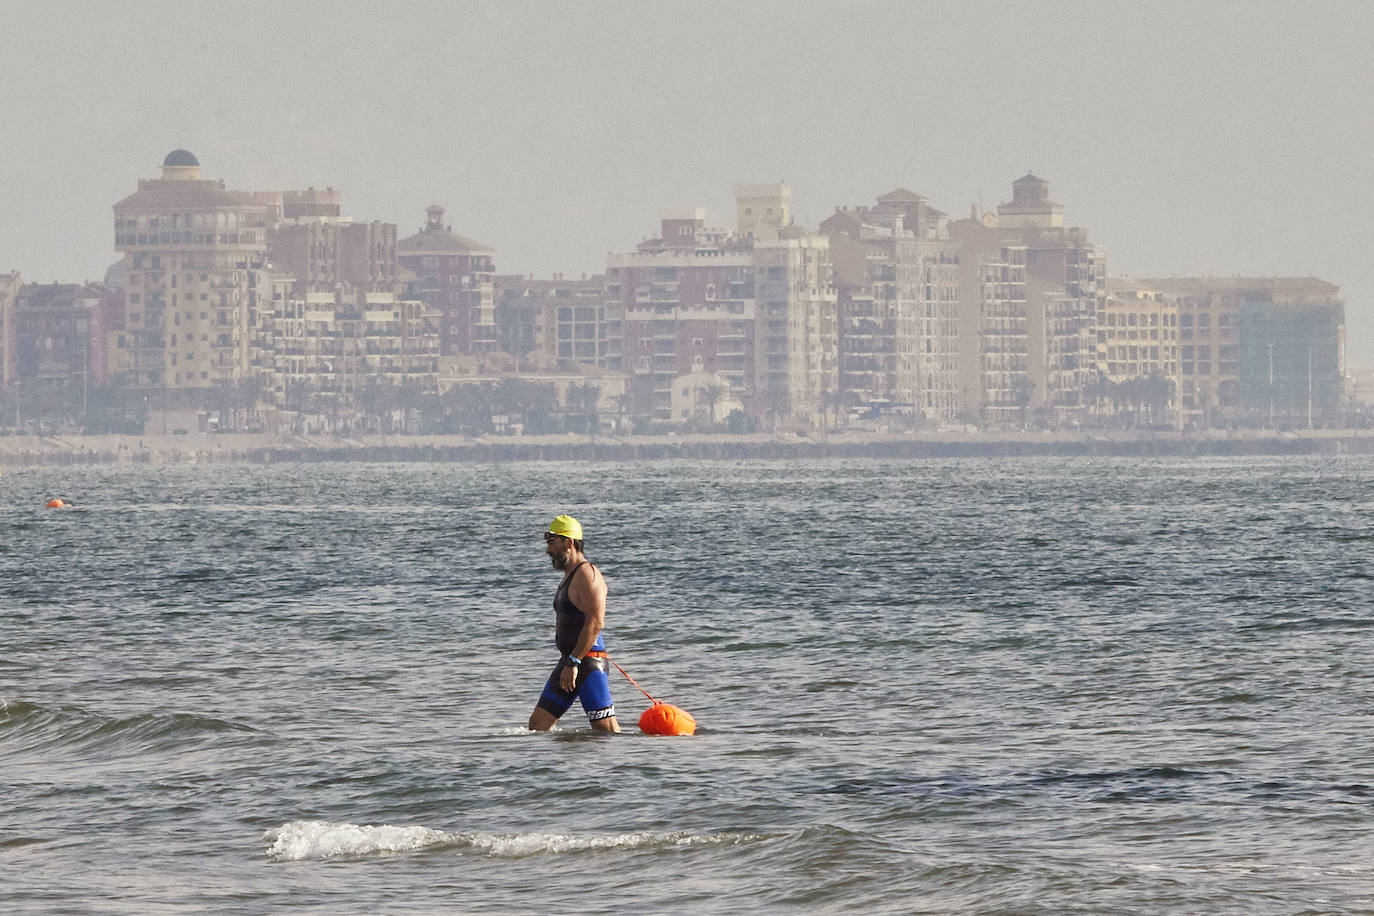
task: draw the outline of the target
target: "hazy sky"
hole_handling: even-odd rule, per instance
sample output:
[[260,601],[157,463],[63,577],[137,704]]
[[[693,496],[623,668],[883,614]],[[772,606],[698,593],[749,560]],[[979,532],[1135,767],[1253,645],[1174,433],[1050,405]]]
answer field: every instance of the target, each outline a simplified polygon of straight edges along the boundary
[[871,204],[877,195],[904,185],[955,217],[1011,199],[1011,182],[1029,170],[1046,179],[1069,224],[1085,226],[1115,275],[1315,275],[1343,287],[1353,364],[1374,364],[1374,2],[874,2],[586,2],[553,4],[429,2],[63,2],[0,0],[0,267],[39,282],[99,279],[114,260],[111,206],[158,172],[165,153],[182,146],[198,155],[204,176],[243,190],[334,186],[349,217],[396,222],[403,236],[420,228],[428,204],[442,204],[454,231],[494,247],[499,273],[602,272],[607,252],[627,250],[656,231],[660,208],[703,205],[712,227],[732,224],[734,184],[787,181],[796,222],[813,228],[838,205]]

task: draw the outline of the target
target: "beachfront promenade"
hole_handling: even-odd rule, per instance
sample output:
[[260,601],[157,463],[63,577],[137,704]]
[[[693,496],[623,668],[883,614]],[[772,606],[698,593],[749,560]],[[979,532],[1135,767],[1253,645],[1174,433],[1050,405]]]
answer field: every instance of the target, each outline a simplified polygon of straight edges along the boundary
[[153,465],[335,461],[498,461],[537,460],[624,461],[628,460],[862,457],[959,457],[1076,456],[1330,454],[1374,453],[1374,430],[1253,430],[1197,432],[1101,430],[1065,432],[925,432],[917,434],[846,432],[806,437],[791,435],[521,436],[306,436],[259,434],[211,434],[119,436],[0,436],[0,470],[29,466],[125,464]]

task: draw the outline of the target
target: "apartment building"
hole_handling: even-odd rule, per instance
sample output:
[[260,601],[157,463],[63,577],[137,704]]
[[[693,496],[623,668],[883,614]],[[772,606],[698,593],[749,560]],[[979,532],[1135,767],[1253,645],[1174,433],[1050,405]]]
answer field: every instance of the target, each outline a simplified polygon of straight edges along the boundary
[[45,387],[94,387],[105,383],[109,376],[105,343],[110,322],[122,304],[121,295],[101,284],[51,284],[23,284],[11,308],[14,343],[13,381],[35,383]]
[[1095,325],[1099,294],[1106,279],[1106,254],[1089,241],[1085,228],[1064,226],[1062,205],[1050,200],[1048,181],[1030,173],[1013,182],[1013,200],[997,206],[995,225],[1004,241],[1025,250],[1026,367],[1031,410],[1046,422],[1057,424],[1081,419],[1084,408],[1083,392],[1093,373],[1096,357]]
[[952,420],[958,412],[958,254],[949,238],[946,216],[928,205],[924,197],[901,187],[878,198],[875,207],[840,208],[819,227],[830,240],[836,288],[840,398],[843,404],[916,415],[932,420]]
[[996,227],[996,219],[974,217],[949,223],[949,235],[958,247],[958,396],[961,416],[993,427],[1026,423],[1033,400],[1034,385],[1030,375],[1026,280],[1026,246],[1008,242]]
[[[784,185],[743,185],[736,187],[737,221],[734,232],[707,228],[703,209],[664,210],[660,223],[660,237],[642,242],[635,252],[609,255],[606,279],[606,318],[620,323],[621,355],[633,416],[679,423],[700,415],[703,399],[709,399],[711,414],[720,400],[732,401],[770,426],[794,424],[803,428],[819,427],[838,392],[835,302],[828,240],[791,225],[788,187]],[[685,381],[689,376],[716,379],[710,385]]]
[[180,148],[165,156],[160,179],[140,179],[137,191],[114,205],[115,248],[123,254],[127,291],[113,351],[112,372],[122,374],[131,386],[159,391],[161,402],[193,406],[208,388],[236,384],[248,376],[252,333],[268,293],[266,262],[266,235],[269,225],[268,207],[248,194],[228,191],[222,182],[201,179],[198,159],[190,152]]
[[723,231],[706,229],[704,209],[663,210],[660,237],[642,242],[635,252],[609,255],[605,283],[605,314],[620,318],[621,360],[631,416],[663,421],[680,421],[692,417],[695,405],[679,403],[674,416],[674,381],[691,373],[717,372],[729,389],[729,398],[752,405],[758,390],[754,363],[755,345],[756,285],[753,243]]
[[0,388],[10,384],[14,376],[14,365],[16,357],[13,318],[13,309],[22,285],[21,275],[17,272],[0,273]]
[[1179,427],[1183,423],[1179,350],[1179,308],[1174,298],[1131,278],[1109,276],[1097,301],[1095,379],[1088,384],[1088,409],[1101,414],[1109,397],[1109,386],[1135,383],[1165,386],[1158,391],[1148,391],[1151,397],[1158,396],[1166,402],[1165,416],[1154,418]]
[[418,292],[423,301],[439,314],[439,329],[442,354],[446,356],[499,351],[500,344],[495,315],[493,249],[454,233],[443,221],[445,210],[438,204],[426,209],[426,225],[418,232],[395,242],[398,265],[412,273],[418,280]]
[[1313,277],[1234,277],[1137,278],[1137,282],[1173,297],[1177,303],[1182,408],[1187,422],[1210,425],[1229,422],[1305,425],[1309,422],[1333,422],[1340,408],[1345,336],[1344,307],[1339,287]]
[[356,293],[350,298],[340,293],[307,293],[303,298],[288,294],[284,282],[274,305],[272,350],[272,386],[278,404],[288,411],[298,412],[308,409],[311,397],[352,408],[361,392],[370,384],[387,384],[430,393],[438,390],[440,347],[436,312],[420,300],[400,298],[394,293]]
[[1099,298],[1096,326],[1096,369],[1104,377],[1113,382],[1123,382],[1135,378],[1146,378],[1157,374],[1175,383],[1179,381],[1179,308],[1173,297],[1131,278],[1109,277],[1104,287],[1105,294]]
[[397,230],[395,225],[378,221],[358,222],[340,215],[340,193],[331,188],[320,190],[311,188],[304,191],[284,192],[282,196],[282,218],[275,223],[269,236],[268,258],[273,268],[290,274],[294,279],[293,294],[299,297],[308,293],[342,291],[346,294],[395,292],[398,283]]
[[755,330],[754,412],[772,425],[782,424],[804,430],[821,428],[833,416],[839,394],[836,302],[828,238],[798,230],[774,241],[754,243],[757,308]]
[[607,319],[606,278],[603,274],[570,278],[557,274],[547,280],[517,275],[498,275],[494,279],[497,338],[502,351],[516,357],[542,354],[560,361],[595,365],[604,369],[620,370],[620,321]]

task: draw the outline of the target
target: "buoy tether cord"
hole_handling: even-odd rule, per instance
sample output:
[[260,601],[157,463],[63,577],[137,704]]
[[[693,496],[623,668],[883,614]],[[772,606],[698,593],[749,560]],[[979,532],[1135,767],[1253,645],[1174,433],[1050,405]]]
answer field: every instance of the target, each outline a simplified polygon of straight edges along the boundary
[[631,677],[625,669],[607,655],[607,660],[634,686],[653,704],[640,716],[638,724],[641,731],[651,735],[691,735],[695,733],[696,725],[695,719],[686,711],[657,699],[650,694]]
[[657,705],[662,703],[646,691],[617,663],[607,655],[607,658],[627,680],[649,699],[653,703]]

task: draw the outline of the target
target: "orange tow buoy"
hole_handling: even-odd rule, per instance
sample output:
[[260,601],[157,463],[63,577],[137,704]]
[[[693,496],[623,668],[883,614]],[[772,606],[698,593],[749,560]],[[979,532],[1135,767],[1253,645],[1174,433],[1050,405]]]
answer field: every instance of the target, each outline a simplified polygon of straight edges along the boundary
[[659,735],[693,735],[696,727],[696,722],[690,714],[678,707],[658,701],[642,714],[638,723],[640,730],[648,734]]
[[46,504],[46,508],[55,509],[64,508],[67,504],[61,499],[55,498],[50,500]]

